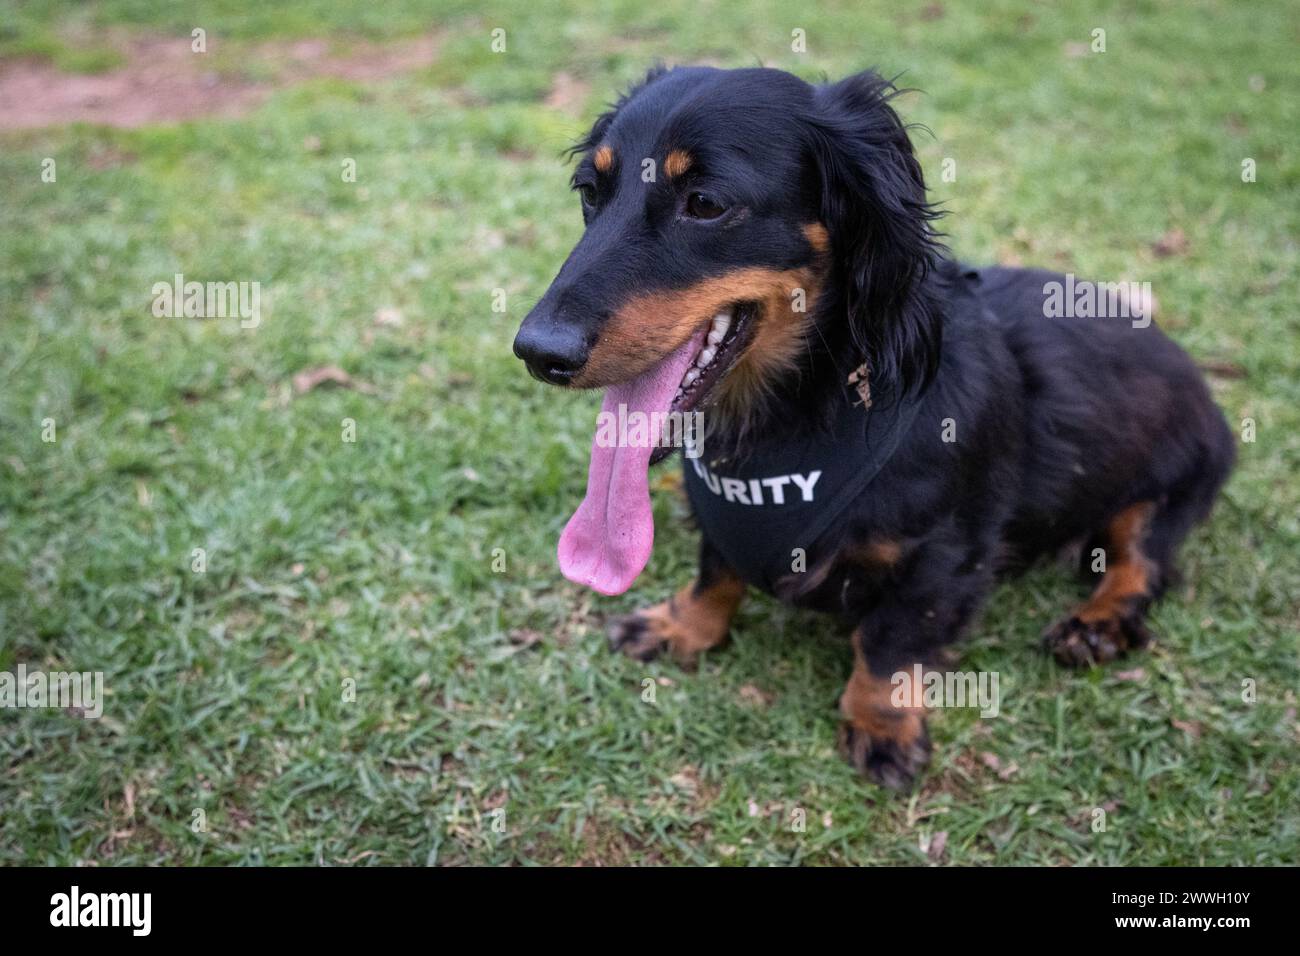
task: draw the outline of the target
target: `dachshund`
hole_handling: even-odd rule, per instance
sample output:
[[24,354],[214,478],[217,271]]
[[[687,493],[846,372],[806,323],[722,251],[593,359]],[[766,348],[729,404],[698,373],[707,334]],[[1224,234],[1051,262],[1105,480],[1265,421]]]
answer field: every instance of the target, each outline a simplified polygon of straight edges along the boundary
[[[564,576],[607,595],[625,592],[648,561],[654,539],[647,471],[682,446],[683,483],[702,536],[697,577],[667,600],[612,621],[611,646],[642,661],[666,651],[686,665],[727,638],[732,618],[750,586],[790,604],[836,614],[851,631],[853,669],[840,699],[840,749],[865,777],[898,790],[913,785],[931,757],[924,705],[898,692],[902,678],[939,666],[999,577],[1043,557],[1076,550],[1092,594],[1045,632],[1044,645],[1063,666],[1095,667],[1149,643],[1144,614],[1173,578],[1175,551],[1191,528],[1206,517],[1236,458],[1234,438],[1192,360],[1153,323],[1151,305],[1122,287],[1033,269],[963,266],[946,249],[907,130],[891,104],[899,89],[872,70],[818,86],[776,69],[656,68],[605,112],[572,151],[585,231],[547,291],[521,323],[513,348],[535,378],[571,389],[605,389],[601,428],[593,442],[586,496],[561,535],[557,556]],[[689,442],[663,440],[673,415],[702,423]]]

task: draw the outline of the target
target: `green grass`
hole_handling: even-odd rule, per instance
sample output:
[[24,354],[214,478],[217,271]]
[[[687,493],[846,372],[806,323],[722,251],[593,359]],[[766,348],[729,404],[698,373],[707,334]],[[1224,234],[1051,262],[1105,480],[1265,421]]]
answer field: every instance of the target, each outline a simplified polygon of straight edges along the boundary
[[0,59],[20,59],[27,58],[50,61],[60,69],[70,73],[93,74],[106,72],[125,64],[125,57],[118,51],[107,46],[92,42],[84,46],[75,46],[59,38],[56,34],[45,31],[33,31],[25,34],[14,31],[12,27],[0,27]]
[[[250,117],[120,132],[86,126],[3,135],[0,161],[0,666],[103,671],[110,696],[99,722],[54,711],[0,710],[0,863],[926,863],[920,843],[945,831],[945,862],[964,864],[1294,863],[1300,843],[1297,455],[1300,406],[1296,10],[1287,3],[947,4],[937,19],[920,3],[842,2],[797,15],[773,0],[733,8],[695,2],[365,4],[175,4],[112,0],[91,4],[2,4],[5,53],[75,29],[187,33],[196,24],[234,48],[269,37],[444,35],[435,67],[377,87],[318,81],[283,91]],[[600,618],[658,598],[690,576],[695,544],[675,496],[656,493],[656,555],[632,593],[604,600],[563,582],[554,564],[555,540],[582,492],[596,397],[549,392],[525,376],[509,349],[514,330],[580,232],[560,153],[604,102],[654,59],[783,66],[810,78],[876,65],[922,91],[900,101],[916,139],[955,250],[968,262],[1015,261],[1152,281],[1164,326],[1200,360],[1240,367],[1212,384],[1230,422],[1257,422],[1219,509],[1183,552],[1187,581],[1153,612],[1158,648],[1108,670],[1068,674],[1038,653],[1037,633],[1080,595],[1063,570],[1044,568],[997,591],[965,647],[963,667],[1001,673],[1002,715],[990,721],[952,710],[932,720],[936,761],[916,793],[894,796],[861,783],[834,752],[835,706],[851,657],[834,625],[755,597],[740,612],[732,643],[689,673],[608,655]],[[263,324],[152,317],[150,287],[180,271],[189,278],[262,282]],[[334,363],[374,389],[290,393],[294,372]],[[543,98],[560,70],[590,85],[581,117],[546,107]],[[1186,253],[1160,259],[1151,245],[1175,227],[1187,235]],[[1108,52],[1066,55],[1102,26]],[[508,29],[508,53],[488,51],[493,26]],[[792,28],[808,31],[808,54],[790,53]],[[375,325],[378,308],[400,309],[402,325]],[[40,181],[43,158],[57,159],[57,183]],[[192,549],[207,549],[207,573],[191,572]],[[1257,182],[1240,181],[1242,158],[1257,160]],[[357,160],[358,182],[340,180],[345,157]],[[940,180],[943,158],[957,159],[957,181]],[[492,311],[493,289],[508,290],[507,312]],[[1108,808],[1104,833],[1089,826],[1095,807]],[[356,420],[356,443],[341,441],[342,419]],[[56,420],[57,443],[41,441],[45,418]],[[644,679],[657,680],[654,705],[641,701]]]

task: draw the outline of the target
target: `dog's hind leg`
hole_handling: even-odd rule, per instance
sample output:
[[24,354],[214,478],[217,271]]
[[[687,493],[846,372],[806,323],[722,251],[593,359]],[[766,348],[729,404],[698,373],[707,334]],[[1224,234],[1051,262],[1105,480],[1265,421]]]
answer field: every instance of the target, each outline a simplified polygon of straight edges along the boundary
[[683,665],[692,665],[701,652],[721,644],[726,639],[732,618],[745,593],[745,584],[705,539],[701,545],[699,577],[664,602],[612,620],[608,628],[610,647],[638,660],[649,660],[667,651]]
[[1044,634],[1044,644],[1063,665],[1079,667],[1108,662],[1130,650],[1146,645],[1151,639],[1144,622],[1147,608],[1163,588],[1168,570],[1167,562],[1155,560],[1147,544],[1157,520],[1166,516],[1165,506],[1153,501],[1144,501],[1126,507],[1111,518],[1099,540],[1104,542],[1105,569],[1092,595],[1070,615],[1057,623]]
[[1062,664],[1078,667],[1104,663],[1151,641],[1144,620],[1148,607],[1175,578],[1174,559],[1179,546],[1194,525],[1208,515],[1231,469],[1235,455],[1231,433],[1216,412],[1190,465],[1179,479],[1167,485],[1158,500],[1142,501],[1124,508],[1112,517],[1096,540],[1103,545],[1107,565],[1091,597],[1072,614],[1045,632],[1044,644]]

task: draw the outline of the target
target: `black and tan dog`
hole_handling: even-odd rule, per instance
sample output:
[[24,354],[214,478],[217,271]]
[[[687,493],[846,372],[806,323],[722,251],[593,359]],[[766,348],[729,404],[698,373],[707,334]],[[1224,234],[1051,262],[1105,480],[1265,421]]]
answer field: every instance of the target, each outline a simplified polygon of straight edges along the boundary
[[[1206,516],[1235,458],[1232,436],[1191,360],[1137,308],[1058,313],[1047,301],[1074,279],[1029,269],[965,269],[945,256],[907,132],[889,103],[895,88],[870,71],[821,87],[769,68],[655,70],[599,120],[575,152],[585,234],[518,333],[514,350],[543,381],[574,388],[605,388],[608,412],[704,412],[704,456],[685,460],[685,484],[703,536],[698,578],[666,601],[613,623],[611,643],[639,659],[667,650],[684,662],[723,641],[748,584],[792,603],[840,614],[852,628],[854,667],[841,699],[844,747],[857,768],[888,786],[908,785],[929,758],[924,712],[891,704],[891,674],[936,662],[938,650],[959,636],[1000,572],[1079,544],[1096,590],[1046,633],[1045,643],[1063,664],[1102,663],[1148,641],[1143,614],[1169,581],[1176,549],[1191,527]],[[666,449],[595,441],[586,497],[561,538],[559,557],[565,575],[607,594],[626,590],[649,558],[653,532],[645,471]]]

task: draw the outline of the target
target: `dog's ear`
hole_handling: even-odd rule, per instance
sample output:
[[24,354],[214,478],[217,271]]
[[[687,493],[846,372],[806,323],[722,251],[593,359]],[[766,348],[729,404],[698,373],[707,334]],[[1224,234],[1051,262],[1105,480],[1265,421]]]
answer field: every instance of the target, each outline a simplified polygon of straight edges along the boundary
[[940,214],[928,203],[921,167],[914,154],[907,131],[889,102],[900,91],[871,70],[815,89],[808,147],[814,168],[810,187],[816,192],[820,216],[830,235],[833,274],[827,288],[826,315],[833,321],[846,314],[852,343],[869,366],[873,391],[883,387],[898,394],[927,386],[938,364],[942,327],[938,308],[925,280],[943,251],[932,223]]

